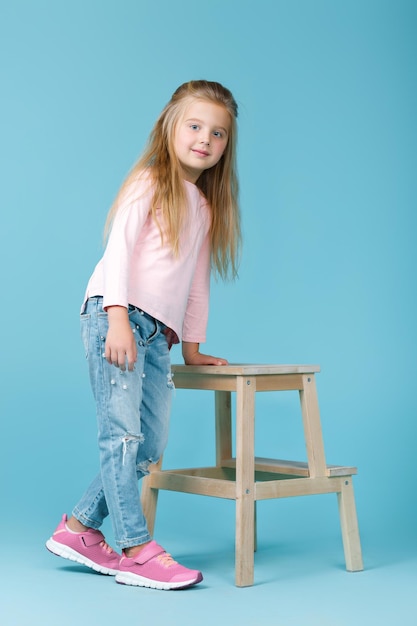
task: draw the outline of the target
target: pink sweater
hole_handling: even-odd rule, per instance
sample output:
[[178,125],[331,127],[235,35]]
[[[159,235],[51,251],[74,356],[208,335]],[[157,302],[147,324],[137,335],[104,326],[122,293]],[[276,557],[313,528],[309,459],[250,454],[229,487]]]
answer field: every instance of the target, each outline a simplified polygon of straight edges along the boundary
[[179,255],[175,257],[165,237],[162,246],[159,228],[149,213],[152,193],[147,182],[138,182],[124,197],[116,215],[104,254],[96,266],[88,284],[85,299],[94,296],[103,296],[103,308],[113,305],[120,305],[126,307],[131,303],[162,322],[175,332],[180,340],[200,343],[206,340],[210,278],[210,242],[209,238],[210,214],[206,199],[194,184],[185,181],[189,212],[180,241]]

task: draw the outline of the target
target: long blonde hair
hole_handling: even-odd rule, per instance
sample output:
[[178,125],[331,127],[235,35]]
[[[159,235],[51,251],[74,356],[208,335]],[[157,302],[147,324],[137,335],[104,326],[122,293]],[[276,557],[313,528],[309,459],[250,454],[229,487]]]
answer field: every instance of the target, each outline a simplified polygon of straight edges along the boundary
[[146,172],[150,175],[153,194],[150,211],[160,230],[163,238],[162,229],[157,217],[157,208],[161,209],[164,222],[164,231],[175,255],[179,252],[180,235],[187,216],[187,201],[182,169],[174,149],[174,140],[176,127],[185,109],[192,100],[205,100],[224,106],[230,116],[230,127],[226,149],[218,163],[210,169],[203,171],[195,184],[207,198],[211,211],[211,246],[212,266],[222,278],[236,278],[241,244],[240,213],[238,199],[238,184],[236,160],[237,126],[236,122],[238,108],[231,92],[219,83],[202,80],[195,80],[183,84],[175,91],[170,100],[161,113],[149,137],[145,150],[126,178],[107,217],[106,232],[108,234],[122,197],[128,188]]

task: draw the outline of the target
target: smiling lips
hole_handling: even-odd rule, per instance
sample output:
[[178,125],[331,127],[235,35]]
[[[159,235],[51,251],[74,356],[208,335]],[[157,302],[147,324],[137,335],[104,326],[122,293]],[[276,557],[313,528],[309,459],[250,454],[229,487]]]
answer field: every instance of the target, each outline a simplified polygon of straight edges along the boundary
[[196,154],[198,155],[205,156],[209,156],[209,153],[207,151],[196,149],[191,150]]

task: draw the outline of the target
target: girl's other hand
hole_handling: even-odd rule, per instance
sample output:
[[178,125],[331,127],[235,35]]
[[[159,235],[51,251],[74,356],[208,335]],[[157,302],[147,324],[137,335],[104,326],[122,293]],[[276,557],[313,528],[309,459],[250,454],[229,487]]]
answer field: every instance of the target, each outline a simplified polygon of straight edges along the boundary
[[222,358],[209,355],[203,354],[199,352],[199,344],[197,343],[188,342],[182,341],[182,350],[184,361],[186,365],[215,365],[219,366],[224,365],[228,365],[228,361]]
[[215,365],[219,366],[224,365],[228,365],[228,361],[222,358],[204,354],[198,353],[196,356],[196,362],[188,363],[186,364],[199,365]]
[[107,309],[109,324],[109,328],[106,340],[105,349],[105,357],[108,363],[120,368],[121,371],[126,371],[126,361],[129,371],[133,371],[137,356],[137,348],[135,339],[129,321],[127,308],[119,306],[112,306]]

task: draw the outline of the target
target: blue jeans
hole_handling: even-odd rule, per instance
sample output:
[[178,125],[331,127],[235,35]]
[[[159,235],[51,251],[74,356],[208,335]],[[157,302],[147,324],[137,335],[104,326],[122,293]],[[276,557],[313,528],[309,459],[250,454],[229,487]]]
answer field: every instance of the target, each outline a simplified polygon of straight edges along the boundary
[[83,524],[92,528],[99,528],[106,516],[110,514],[116,543],[119,549],[140,545],[151,540],[140,502],[138,480],[148,473],[148,466],[159,459],[167,443],[172,392],[174,388],[171,375],[170,353],[164,332],[165,325],[139,309],[129,305],[129,318],[132,331],[137,339],[138,356],[134,371],[123,371],[108,363],[104,356],[106,338],[108,330],[108,317],[102,306],[102,297],[89,298],[81,317],[81,333],[89,365],[90,380],[96,403],[100,460],[100,472],[73,511],[73,515]]

